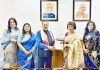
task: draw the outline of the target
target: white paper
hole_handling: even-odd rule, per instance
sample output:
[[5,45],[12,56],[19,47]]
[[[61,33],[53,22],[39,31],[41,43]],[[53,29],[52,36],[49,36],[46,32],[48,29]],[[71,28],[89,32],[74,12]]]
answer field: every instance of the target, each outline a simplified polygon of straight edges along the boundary
[[55,44],[55,46],[54,47],[58,50],[63,50],[62,45],[63,45],[62,41],[57,41],[56,39]]

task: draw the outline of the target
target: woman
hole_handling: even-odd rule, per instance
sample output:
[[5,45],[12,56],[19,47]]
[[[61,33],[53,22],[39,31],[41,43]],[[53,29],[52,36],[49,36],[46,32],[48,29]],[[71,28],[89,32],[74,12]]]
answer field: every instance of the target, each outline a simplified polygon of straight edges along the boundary
[[99,46],[99,33],[96,29],[95,23],[93,21],[89,21],[86,26],[84,35],[83,40],[85,44],[85,47],[90,51],[86,54],[84,54],[85,56],[86,65],[90,68],[93,69],[93,68],[97,68],[97,60],[96,56],[98,55],[100,49]]
[[[35,43],[35,37],[33,33],[32,35],[31,28],[31,27],[29,23],[25,23],[23,26],[23,28],[22,35],[23,33],[22,37],[21,44],[17,42],[18,45],[20,49],[18,49],[18,56],[20,68],[21,67],[28,69],[34,68],[34,61],[33,57],[31,58],[29,62],[27,60],[29,56],[30,58],[30,55],[27,55],[31,53],[31,51],[30,51],[33,47]],[[24,48],[24,49],[23,50],[23,48]],[[29,51],[29,52],[28,53],[28,51]],[[27,62],[28,62],[28,63],[27,64]]]
[[64,47],[64,66],[65,70],[68,69],[68,70],[71,69],[75,69],[82,68],[86,65],[84,65],[84,60],[83,49],[84,49],[81,43],[79,38],[76,34],[74,30],[76,29],[76,25],[75,22],[69,22],[67,25],[67,29],[69,30],[66,34],[64,40],[63,49]]
[[1,43],[2,47],[3,45],[4,53],[4,58],[5,56],[4,60],[4,64],[5,62],[4,68],[11,68],[19,66],[18,65],[17,52],[17,45],[14,41],[14,39],[18,41],[19,42],[20,42],[21,36],[19,29],[17,26],[17,22],[15,18],[10,18],[8,21],[8,26],[7,30],[5,30],[3,35],[3,39]]

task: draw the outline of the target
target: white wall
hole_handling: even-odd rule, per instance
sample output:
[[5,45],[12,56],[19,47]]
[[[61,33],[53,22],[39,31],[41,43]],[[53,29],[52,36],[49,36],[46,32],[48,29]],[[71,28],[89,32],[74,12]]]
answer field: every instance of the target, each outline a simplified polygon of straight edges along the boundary
[[[5,28],[6,30],[8,19],[11,17],[15,17],[17,19],[18,23],[18,26],[21,30],[23,25],[23,24],[27,22],[31,24],[32,28],[32,30],[34,33],[39,30],[41,26],[40,15],[40,0],[0,0],[0,37],[1,37],[4,30]],[[59,0],[59,21],[52,22],[48,22],[50,23],[50,27],[49,27],[53,32],[56,38],[57,37],[63,37],[66,31],[66,26],[68,22],[72,20],[73,16],[72,18],[73,14],[73,4],[72,2],[74,1],[70,0]],[[100,22],[99,18],[100,18],[99,14],[100,10],[99,8],[100,6],[99,2],[100,2],[99,0],[92,0],[92,20],[96,22],[97,29],[100,31]],[[86,25],[87,21],[85,22],[76,22],[77,26],[76,32],[77,32],[80,37],[82,37],[84,32],[84,29]]]
[[[6,29],[8,20],[10,17],[15,17],[17,19],[18,23],[18,26],[21,30],[23,25],[23,24],[27,22],[31,24],[32,28],[32,30],[34,33],[40,29],[41,28],[40,13],[40,0],[0,0],[0,37],[2,37],[2,32],[3,34],[4,29]],[[72,0],[59,0],[59,21],[57,22],[58,21],[54,22],[49,22],[50,24],[50,28],[49,26],[50,30],[54,31],[53,32],[55,37],[64,37],[64,35],[66,31],[66,27],[68,22],[72,20],[73,6]],[[100,0],[92,0],[92,20],[96,22],[97,29],[100,31],[100,8],[99,10],[100,4]],[[82,38],[84,32],[84,28],[85,28],[87,22],[76,22],[77,26],[77,27],[76,31],[81,38]],[[1,63],[2,61],[2,56],[1,58],[2,53],[0,53],[0,61],[1,61],[0,63],[3,64]],[[0,51],[2,50],[0,46]],[[1,67],[3,66],[1,65],[0,65]]]

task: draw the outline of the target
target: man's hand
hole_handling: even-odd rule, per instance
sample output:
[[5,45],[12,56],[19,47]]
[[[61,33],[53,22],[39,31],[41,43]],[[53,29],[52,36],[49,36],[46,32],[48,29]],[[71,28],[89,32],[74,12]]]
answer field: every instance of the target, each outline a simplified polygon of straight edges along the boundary
[[49,50],[54,50],[57,49],[53,46],[49,46]]

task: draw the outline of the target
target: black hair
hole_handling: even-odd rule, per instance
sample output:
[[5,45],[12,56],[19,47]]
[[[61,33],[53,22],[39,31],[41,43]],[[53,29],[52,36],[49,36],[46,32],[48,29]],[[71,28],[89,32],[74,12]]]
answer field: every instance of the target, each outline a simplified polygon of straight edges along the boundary
[[29,23],[25,23],[23,26],[22,32],[23,36],[27,33],[26,32],[24,29],[25,25],[29,25],[30,27],[30,29],[29,34],[32,35],[31,29],[31,25]]

